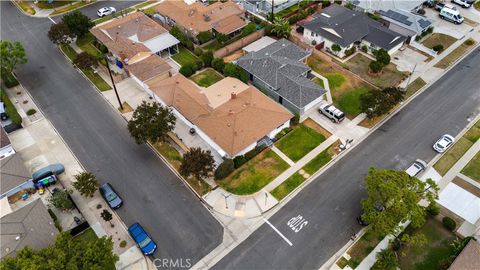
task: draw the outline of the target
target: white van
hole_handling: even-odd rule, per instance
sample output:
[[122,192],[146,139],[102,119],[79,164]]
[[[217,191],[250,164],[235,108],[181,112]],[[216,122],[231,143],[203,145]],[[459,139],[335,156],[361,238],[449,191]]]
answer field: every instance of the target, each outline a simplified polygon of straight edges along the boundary
[[443,19],[449,21],[450,21],[456,24],[460,24],[463,23],[464,19],[463,16],[460,15],[459,11],[449,8],[445,7],[441,9],[439,16]]

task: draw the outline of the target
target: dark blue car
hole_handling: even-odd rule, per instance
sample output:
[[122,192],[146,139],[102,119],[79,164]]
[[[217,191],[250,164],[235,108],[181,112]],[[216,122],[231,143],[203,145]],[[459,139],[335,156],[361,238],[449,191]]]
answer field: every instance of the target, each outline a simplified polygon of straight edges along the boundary
[[139,223],[135,223],[129,227],[128,230],[130,234],[135,241],[136,243],[145,255],[149,255],[153,254],[157,247],[155,243],[149,236],[141,226]]

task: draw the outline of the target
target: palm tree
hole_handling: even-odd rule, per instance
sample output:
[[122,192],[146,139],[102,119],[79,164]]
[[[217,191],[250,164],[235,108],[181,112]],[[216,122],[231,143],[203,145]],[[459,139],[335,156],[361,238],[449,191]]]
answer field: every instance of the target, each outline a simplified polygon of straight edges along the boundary
[[287,20],[286,20],[282,18],[275,18],[274,21],[271,32],[275,34],[278,38],[288,38],[290,35],[291,29],[290,25]]

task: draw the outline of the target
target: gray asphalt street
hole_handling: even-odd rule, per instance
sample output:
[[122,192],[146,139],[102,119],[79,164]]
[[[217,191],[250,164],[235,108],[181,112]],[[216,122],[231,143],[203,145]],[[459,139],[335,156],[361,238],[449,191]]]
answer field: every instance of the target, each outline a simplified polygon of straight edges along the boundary
[[[360,229],[354,218],[361,214],[360,199],[367,195],[361,183],[369,167],[386,168],[405,170],[417,157],[429,162],[436,154],[432,148],[433,143],[443,134],[448,133],[455,136],[467,125],[468,119],[480,113],[480,71],[478,67],[480,63],[480,49],[477,49],[398,113],[348,154],[311,183],[272,217],[268,221],[291,242],[292,247],[268,225],[264,224],[241,244],[215,265],[214,269],[318,269]],[[299,232],[295,232],[287,225],[287,221],[299,215],[308,223]]]
[[129,135],[124,119],[99,95],[89,82],[78,73],[60,52],[48,39],[46,34],[51,24],[48,19],[35,19],[23,15],[8,1],[1,1],[1,39],[10,39],[22,42],[28,54],[29,62],[17,68],[16,73],[23,84],[86,169],[96,174],[102,182],[111,182],[126,203],[118,212],[124,222],[128,225],[138,221],[143,225],[157,243],[158,247],[155,258],[191,259],[193,264],[222,242],[223,228],[213,216],[156,155],[146,145],[137,145]]
[[[129,7],[138,3],[145,2],[143,1],[122,1],[119,0],[115,1],[99,1],[82,8],[81,12],[86,15],[92,19],[97,19],[98,17],[96,13],[97,13],[98,9],[102,8],[103,7],[114,7],[117,11],[118,12],[125,8]],[[64,15],[60,15],[58,16],[53,16],[54,20],[58,20],[58,18],[63,16]]]

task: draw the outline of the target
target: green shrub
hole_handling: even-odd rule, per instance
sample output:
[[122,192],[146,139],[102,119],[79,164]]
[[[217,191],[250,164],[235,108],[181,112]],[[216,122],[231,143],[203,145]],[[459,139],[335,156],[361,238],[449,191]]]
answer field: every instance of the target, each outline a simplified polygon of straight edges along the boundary
[[470,39],[469,39],[465,41],[465,43],[467,46],[471,46],[475,44],[474,40]]
[[438,44],[434,46],[433,45],[432,49],[437,52],[439,53],[444,50],[444,46],[442,44]]
[[369,65],[370,70],[374,73],[377,73],[381,71],[383,67],[383,66],[380,62],[376,61],[371,61]]
[[197,36],[197,38],[200,43],[201,44],[205,43],[211,40],[212,38],[212,33],[209,31],[204,31],[200,32]]
[[247,159],[246,161],[245,156],[241,155],[238,156],[236,156],[233,160],[235,169],[240,167],[245,163],[246,163]]
[[426,212],[430,215],[433,216],[437,216],[440,212],[440,207],[434,202],[433,202],[426,208]]
[[201,59],[205,67],[210,67],[212,63],[214,57],[212,51],[207,51],[201,55]]
[[9,88],[19,85],[19,83],[15,77],[10,73],[11,74],[6,73],[2,73],[2,79],[6,87]]
[[225,178],[231,173],[235,170],[235,168],[234,163],[232,159],[225,159],[218,167],[215,171],[214,173],[215,179],[220,180]]
[[293,125],[294,126],[299,124],[300,116],[298,113],[294,113],[294,116],[291,120],[291,125]]
[[417,35],[415,38],[415,42],[416,40],[417,42],[421,40],[422,36]]
[[356,47],[354,46],[349,49],[345,51],[345,54],[347,57],[355,53],[356,51]]
[[289,127],[282,129],[280,132],[275,135],[275,139],[278,140],[287,134],[293,129]]
[[119,244],[120,247],[122,248],[126,247],[127,243],[125,240],[122,240]]
[[11,101],[3,88],[2,87],[0,94],[0,99],[4,104],[6,113],[7,113],[13,123],[17,125],[21,125],[22,123],[22,119],[18,113],[15,107]]
[[289,24],[291,25],[295,24],[298,20],[298,16],[296,15],[294,15],[288,18],[288,20]]
[[196,47],[194,50],[194,54],[198,56],[201,56],[203,54],[203,50],[199,47]]
[[247,36],[256,31],[256,25],[254,23],[250,23],[242,29],[241,36],[243,37]]
[[27,116],[30,116],[36,113],[36,110],[32,108],[33,109],[30,109],[26,112]]
[[368,52],[368,47],[365,45],[364,44],[361,48],[362,51],[366,53]]
[[182,66],[179,70],[179,74],[180,72],[183,76],[187,77],[190,77],[195,71],[194,72],[194,67],[190,64],[189,64]]
[[312,7],[307,9],[307,13],[311,15],[315,13],[315,9]]
[[219,72],[223,73],[223,70],[225,66],[225,63],[223,59],[221,58],[216,58],[214,59],[213,59],[211,64],[214,69]]
[[451,218],[446,216],[442,220],[442,222],[445,228],[451,231],[454,231],[456,227],[456,222]]

